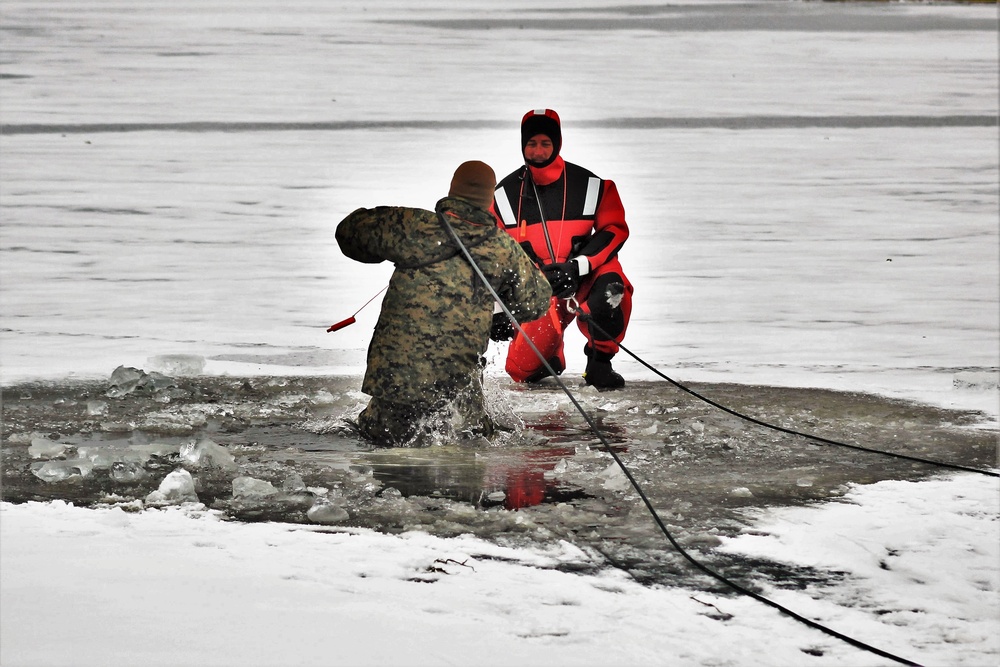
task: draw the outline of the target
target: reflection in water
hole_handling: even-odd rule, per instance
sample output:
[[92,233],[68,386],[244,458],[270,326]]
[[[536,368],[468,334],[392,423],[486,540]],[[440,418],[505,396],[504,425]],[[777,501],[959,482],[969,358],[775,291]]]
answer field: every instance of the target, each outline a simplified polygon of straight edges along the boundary
[[[365,453],[359,459],[385,487],[396,488],[404,497],[419,496],[439,497],[473,504],[481,508],[498,507],[513,510],[549,503],[559,503],[592,496],[581,489],[556,480],[553,472],[560,463],[573,459],[582,449],[600,445],[587,424],[565,411],[536,414],[522,425],[524,430],[542,438],[533,447],[524,445],[478,446],[466,443],[415,448],[388,448]],[[595,422],[617,451],[627,451],[621,426],[606,423],[599,416]]]
[[481,507],[502,506],[510,510],[542,504],[562,502],[588,496],[582,490],[559,484],[546,474],[554,469],[564,458],[576,454],[575,447],[553,447],[541,449],[512,449],[499,453],[492,449],[486,457],[474,449],[449,446],[419,449],[395,449],[372,452],[364,456],[374,476],[386,486],[396,488],[404,496],[433,496],[468,502]]
[[[552,473],[559,464],[579,453],[581,447],[589,449],[587,436],[594,437],[588,426],[559,412],[536,415],[534,420],[524,424],[524,428],[544,437],[543,446],[529,447],[522,446],[482,447],[451,445],[416,449],[400,448],[379,450],[363,455],[364,464],[371,467],[373,475],[387,487],[397,488],[403,496],[436,496],[470,503],[482,507],[500,506],[512,510],[548,503],[558,503],[591,496],[580,489],[557,481]],[[627,451],[621,427],[605,424],[599,418],[598,425],[607,438],[620,443],[612,445],[615,451]]]

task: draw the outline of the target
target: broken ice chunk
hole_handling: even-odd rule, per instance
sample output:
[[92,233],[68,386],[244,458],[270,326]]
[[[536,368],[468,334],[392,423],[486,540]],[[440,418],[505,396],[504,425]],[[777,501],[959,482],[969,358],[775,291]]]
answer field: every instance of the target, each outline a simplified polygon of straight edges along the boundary
[[134,392],[145,375],[143,371],[132,367],[118,366],[112,373],[110,380],[110,386],[106,393],[110,398],[119,398]]
[[148,374],[141,370],[131,367],[119,366],[112,374],[110,380],[110,386],[106,393],[109,398],[121,398],[141,389],[154,393],[176,387],[176,383],[173,379],[159,373],[153,372]]
[[308,491],[305,483],[300,474],[294,472],[285,478],[282,484],[282,490],[286,493],[302,493]]
[[65,444],[45,438],[32,438],[28,451],[29,455],[33,458],[55,458],[63,455],[68,447]]
[[250,477],[243,476],[235,478],[232,482],[233,494],[233,499],[241,499],[248,500],[264,498],[275,495],[279,492],[270,482]]
[[686,546],[699,547],[706,547],[711,548],[718,547],[722,542],[718,536],[703,532],[699,532],[693,534],[687,535],[681,540]]
[[602,479],[602,486],[606,489],[614,491],[623,491],[629,488],[631,484],[626,476],[617,463],[613,463],[604,470],[598,474],[598,478]]
[[151,492],[146,499],[147,504],[179,504],[185,502],[198,502],[192,475],[187,470],[179,469],[167,475],[161,483],[156,491]]
[[129,461],[116,461],[111,464],[111,470],[110,475],[116,482],[127,483],[134,482],[142,479],[146,476],[146,472],[143,466],[135,462]]
[[180,448],[180,458],[196,466],[214,466],[226,470],[238,470],[235,459],[229,450],[209,439],[203,439],[199,441],[191,441]]
[[91,472],[92,468],[88,461],[78,460],[57,460],[53,461],[49,461],[36,468],[32,468],[32,473],[44,482],[51,483],[74,479],[79,479],[87,475]]
[[335,524],[346,520],[350,517],[348,511],[339,505],[327,502],[317,502],[306,513],[308,519],[314,523]]
[[86,414],[89,416],[102,416],[108,413],[108,405],[106,402],[97,400],[89,400],[86,405]]

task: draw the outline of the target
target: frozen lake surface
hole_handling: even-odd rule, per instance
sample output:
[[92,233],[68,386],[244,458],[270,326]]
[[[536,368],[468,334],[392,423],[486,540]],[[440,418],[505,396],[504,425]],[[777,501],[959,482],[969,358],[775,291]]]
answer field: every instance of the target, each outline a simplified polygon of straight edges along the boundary
[[[455,164],[482,158],[502,174],[517,167],[517,121],[528,107],[557,108],[565,122],[564,155],[619,183],[633,235],[620,256],[638,292],[626,345],[655,366],[684,378],[863,390],[997,412],[996,395],[964,392],[957,373],[995,374],[1000,359],[996,8],[782,3],[600,6],[515,3],[487,10],[480,22],[457,21],[449,6],[377,3],[331,10],[324,3],[294,2],[281,12],[222,2],[194,13],[162,3],[131,13],[115,2],[50,6],[43,21],[30,3],[6,2],[2,10],[5,37],[0,293],[4,382],[31,377],[106,377],[120,364],[144,369],[152,356],[183,353],[204,356],[208,373],[359,373],[378,302],[350,329],[327,335],[324,326],[351,314],[385,283],[391,267],[358,265],[340,255],[332,238],[335,224],[354,208],[385,203],[430,207],[445,190]],[[582,362],[582,336],[569,337],[570,373]],[[625,377],[653,379],[642,367],[621,361]],[[537,62],[550,63],[544,75],[533,73]]]
[[[433,207],[459,162],[479,158],[504,175],[519,165],[517,122],[528,108],[554,107],[565,121],[563,155],[619,185],[632,233],[620,256],[637,292],[626,346],[654,368],[752,416],[838,440],[981,468],[995,467],[1000,391],[1000,193],[996,6],[790,2],[708,3],[488,2],[473,19],[446,3],[329,2],[213,2],[210,6],[116,0],[45,4],[6,0],[0,6],[0,378],[3,384],[4,500],[66,500],[131,512],[194,499],[229,519],[323,528],[453,538],[468,533],[520,551],[575,548],[557,567],[591,575],[611,565],[641,582],[712,590],[662,540],[641,504],[565,396],[552,387],[522,392],[502,378],[502,345],[489,349],[491,402],[516,428],[499,446],[446,441],[423,450],[371,450],[342,427],[367,401],[359,391],[377,300],[343,331],[328,334],[325,327],[350,315],[385,285],[392,267],[354,264],[337,251],[333,228],[352,209],[387,204]],[[580,388],[584,340],[575,329],[567,335],[567,382],[638,477],[678,540],[707,559],[789,597],[794,589],[841,591],[854,626],[928,658],[975,666],[999,652],[994,625],[954,619],[995,619],[996,571],[971,565],[950,574],[958,606],[909,618],[926,591],[847,574],[836,565],[845,545],[830,546],[827,560],[798,543],[783,561],[766,549],[733,548],[731,540],[753,538],[759,509],[850,497],[858,484],[892,489],[899,504],[918,492],[885,480],[928,480],[941,470],[761,430],[681,393],[623,352],[615,364],[630,383],[625,391],[603,395]],[[916,509],[965,555],[995,554],[996,513],[983,504],[968,526]],[[91,665],[106,661],[99,627],[84,642],[47,643],[41,659],[72,655]],[[844,534],[892,562],[897,539],[851,518]],[[695,646],[684,631],[670,637],[690,664],[722,664],[711,648]],[[111,385],[119,365],[163,376],[135,392]],[[807,654],[819,664],[873,664],[853,652],[826,645]],[[4,655],[30,656],[41,644],[7,631]],[[22,535],[34,516],[62,511],[4,506]],[[796,638],[779,659],[791,666],[810,643]],[[761,636],[758,626],[735,623],[739,645]],[[874,589],[896,596],[875,610],[866,602]],[[5,598],[28,610],[37,598],[10,597],[5,571]],[[648,664],[638,654],[621,653],[622,664]],[[29,548],[11,562],[38,563]],[[863,571],[864,553],[842,567]],[[53,574],[27,572],[35,587]]]

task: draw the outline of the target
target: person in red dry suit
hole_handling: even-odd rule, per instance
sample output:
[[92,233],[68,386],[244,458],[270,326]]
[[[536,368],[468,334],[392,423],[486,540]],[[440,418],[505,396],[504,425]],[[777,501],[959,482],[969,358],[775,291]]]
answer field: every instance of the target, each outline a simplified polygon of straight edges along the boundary
[[[596,328],[579,318],[578,326],[587,339],[585,382],[601,390],[623,388],[625,381],[610,364],[625,334],[629,322],[633,289],[616,256],[629,235],[623,206],[614,181],[600,178],[583,167],[564,161],[560,154],[562,142],[561,124],[558,114],[549,108],[526,112],[521,123],[521,147],[525,165],[502,179],[496,189],[492,211],[501,225],[539,265],[554,289],[550,313],[522,327],[558,375],[566,368],[563,344],[564,329],[576,318],[575,308],[590,315]],[[507,354],[506,371],[517,382],[535,383],[550,375],[532,349],[513,328],[503,312],[495,313],[491,337],[496,341],[513,339]]]

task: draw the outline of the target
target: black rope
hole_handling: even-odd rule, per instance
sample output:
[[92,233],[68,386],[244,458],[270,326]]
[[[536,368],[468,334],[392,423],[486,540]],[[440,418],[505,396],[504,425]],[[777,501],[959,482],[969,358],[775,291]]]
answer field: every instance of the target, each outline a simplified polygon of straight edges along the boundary
[[[739,412],[702,395],[667,376],[643,360],[624,346],[619,344],[620,349],[624,351],[642,365],[677,388],[731,415],[769,429],[827,444],[940,467],[996,477],[1000,477],[1000,473],[947,462],[937,461],[899,453],[875,449],[834,440],[769,423]],[[604,336],[611,338],[593,320],[592,316],[578,309],[577,316]]]
[[445,217],[439,212],[438,217],[457,243],[474,271],[486,286],[505,314],[530,347],[600,440],[605,449],[625,475],[645,505],[658,527],[672,546],[695,568],[737,591],[773,608],[806,625],[843,641],[855,647],[895,661],[905,665],[920,667],[919,663],[903,658],[841,633],[797,613],[731,580],[695,559],[680,545],[670,532],[637,481],[614,450],[596,424],[527,335],[503,302]]

